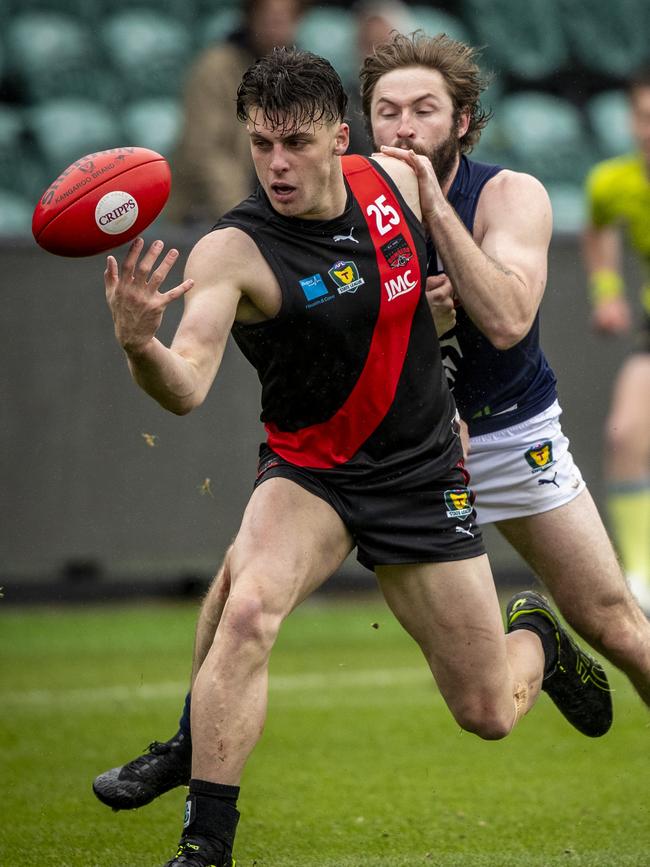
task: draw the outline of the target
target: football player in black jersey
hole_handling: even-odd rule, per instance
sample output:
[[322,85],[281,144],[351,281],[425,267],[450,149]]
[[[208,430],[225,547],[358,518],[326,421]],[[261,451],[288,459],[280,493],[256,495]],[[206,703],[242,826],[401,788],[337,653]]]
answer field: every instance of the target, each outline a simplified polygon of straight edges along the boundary
[[[104,280],[116,332],[135,381],[167,410],[183,415],[203,403],[218,371],[230,331],[260,375],[267,441],[261,448],[257,481],[225,564],[230,589],[216,632],[191,688],[192,776],[179,849],[165,867],[230,867],[238,813],[236,806],[242,770],[262,731],[265,718],[269,656],[284,618],[336,570],[355,546],[361,563],[373,569],[389,606],[420,647],[452,714],[461,727],[487,740],[505,738],[544,689],[575,728],[595,738],[611,726],[612,708],[607,678],[601,666],[574,643],[544,599],[533,592],[519,594],[509,602],[505,636],[496,591],[475,518],[455,420],[455,407],[447,386],[425,292],[426,245],[420,200],[429,208],[412,167],[390,156],[342,158],[348,144],[344,90],[330,63],[307,52],[279,49],[250,66],[238,91],[237,110],[248,129],[259,189],[198,242],[188,257],[184,281],[172,290],[159,291],[177,255],[156,243],[144,252],[142,239],[135,240],[121,265],[109,255]],[[185,312],[169,348],[156,337],[166,307],[184,296]],[[470,127],[470,113],[462,111],[456,125],[459,137]],[[451,124],[454,113],[448,94],[439,107]],[[165,757],[164,749],[151,757],[153,767]],[[137,781],[143,761],[128,771]]]

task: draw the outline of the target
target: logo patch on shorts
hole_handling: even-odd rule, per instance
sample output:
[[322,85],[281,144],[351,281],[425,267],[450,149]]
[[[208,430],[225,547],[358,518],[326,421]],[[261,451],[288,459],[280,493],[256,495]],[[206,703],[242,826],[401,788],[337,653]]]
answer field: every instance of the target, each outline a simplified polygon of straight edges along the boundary
[[552,441],[548,440],[536,443],[525,452],[524,456],[527,462],[532,469],[533,473],[544,471],[555,463],[553,455]]
[[446,508],[446,516],[452,518],[465,518],[471,515],[472,511],[472,504],[469,490],[466,488],[457,488],[444,491],[444,496]]

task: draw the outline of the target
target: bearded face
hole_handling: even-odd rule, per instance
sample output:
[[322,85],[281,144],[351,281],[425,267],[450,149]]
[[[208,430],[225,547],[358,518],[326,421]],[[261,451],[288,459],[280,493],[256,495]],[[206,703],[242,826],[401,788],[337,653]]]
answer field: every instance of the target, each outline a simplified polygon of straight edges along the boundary
[[437,70],[416,66],[396,69],[381,76],[376,83],[371,102],[371,121],[375,148],[385,145],[410,149],[430,159],[442,187],[450,180],[458,164],[460,150],[460,139],[467,129],[469,121],[466,113],[456,111],[444,79]]

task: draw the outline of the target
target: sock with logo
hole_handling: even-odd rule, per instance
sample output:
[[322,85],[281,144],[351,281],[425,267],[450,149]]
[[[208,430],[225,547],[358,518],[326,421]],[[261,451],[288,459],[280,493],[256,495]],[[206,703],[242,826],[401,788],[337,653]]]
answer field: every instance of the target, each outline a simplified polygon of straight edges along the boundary
[[236,805],[240,789],[236,786],[219,784],[197,779],[190,779],[189,794],[186,800],[183,838],[197,836],[204,837],[223,850],[223,857],[229,857],[232,851],[239,815]]

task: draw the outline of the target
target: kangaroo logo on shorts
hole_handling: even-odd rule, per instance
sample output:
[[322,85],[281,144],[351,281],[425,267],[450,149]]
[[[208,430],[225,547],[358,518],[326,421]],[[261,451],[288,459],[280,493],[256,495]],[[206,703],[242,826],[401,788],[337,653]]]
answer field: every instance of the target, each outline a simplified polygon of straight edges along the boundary
[[555,461],[553,456],[552,441],[548,440],[534,444],[526,451],[524,456],[527,462],[532,469],[533,473],[544,471],[550,467]]
[[472,507],[469,490],[464,487],[444,491],[444,497],[447,511],[446,512],[447,517],[454,518],[465,518],[471,515],[472,511]]

